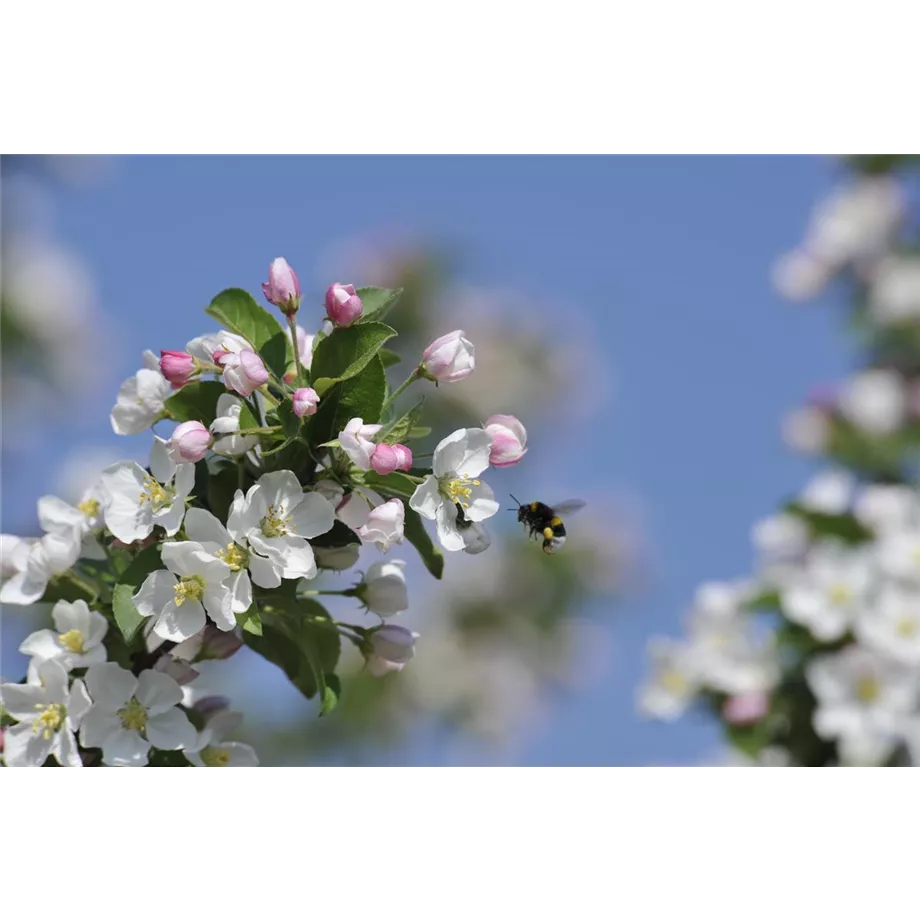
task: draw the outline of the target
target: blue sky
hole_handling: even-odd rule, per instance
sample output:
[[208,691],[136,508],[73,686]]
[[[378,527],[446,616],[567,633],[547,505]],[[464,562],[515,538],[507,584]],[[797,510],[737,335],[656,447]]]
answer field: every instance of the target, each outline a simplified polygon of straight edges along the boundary
[[[644,668],[644,644],[650,633],[677,633],[679,618],[700,581],[744,575],[751,565],[750,527],[804,482],[812,466],[781,446],[778,421],[814,384],[841,376],[849,365],[846,342],[828,305],[791,306],[771,291],[770,262],[799,241],[811,206],[837,178],[829,161],[797,157],[499,158],[124,158],[100,186],[56,192],[58,237],[85,257],[98,282],[102,308],[115,329],[109,390],[81,416],[49,433],[45,455],[17,473],[16,489],[3,483],[4,527],[33,513],[34,500],[46,490],[58,457],[77,442],[125,449],[109,428],[108,412],[119,382],[135,371],[143,348],[179,347],[202,330],[201,307],[224,286],[242,286],[256,292],[271,259],[280,253],[309,267],[329,244],[396,225],[433,240],[450,240],[465,247],[462,279],[473,284],[523,288],[547,301],[572,305],[564,320],[576,323],[582,310],[600,339],[615,385],[609,416],[571,447],[569,476],[593,492],[607,488],[634,493],[641,505],[653,558],[652,583],[607,623],[617,651],[605,677],[587,689],[554,700],[548,720],[521,752],[524,764],[690,763],[714,749],[714,730],[686,720],[673,727],[643,723],[634,715],[634,691]],[[439,763],[438,742],[430,739],[411,754],[418,762]],[[10,670],[14,650],[3,648],[3,669]]]

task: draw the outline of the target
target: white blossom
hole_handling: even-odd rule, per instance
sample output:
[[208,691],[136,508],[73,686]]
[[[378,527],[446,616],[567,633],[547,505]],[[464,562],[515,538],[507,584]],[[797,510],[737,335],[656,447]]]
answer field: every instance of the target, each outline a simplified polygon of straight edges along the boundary
[[151,351],[147,350],[143,354],[144,367],[135,376],[124,381],[118,393],[116,404],[111,413],[110,420],[115,433],[121,435],[135,435],[141,433],[150,427],[163,411],[165,401],[172,393],[171,385],[161,373],[159,367],[159,358]]
[[245,743],[224,740],[225,736],[238,728],[242,721],[241,713],[222,710],[213,714],[206,722],[195,743],[184,752],[187,759],[196,767],[254,767],[259,766],[258,758],[253,748]]
[[896,371],[885,369],[870,369],[857,374],[843,385],[838,404],[840,412],[857,428],[871,435],[879,436],[890,434],[898,429],[905,421],[907,412],[907,394],[903,379]]
[[862,611],[855,621],[854,630],[857,639],[869,648],[905,665],[920,666],[920,585],[906,586],[888,582],[881,590],[877,598]]
[[639,710],[650,717],[667,721],[675,720],[683,713],[700,688],[698,669],[699,660],[688,647],[669,639],[655,638],[648,643],[653,673],[640,688],[638,694]]
[[873,317],[879,322],[883,324],[917,320],[920,316],[920,259],[891,256],[883,260],[875,269],[870,290],[869,305]]
[[38,500],[38,515],[40,524],[44,531],[68,536],[78,533],[81,541],[80,557],[98,560],[106,559],[105,553],[94,533],[101,530],[103,526],[103,510],[105,497],[101,483],[84,494],[78,506],[73,506],[53,495],[45,495]]
[[54,659],[58,661],[69,671],[75,668],[83,668],[106,661],[106,649],[102,643],[108,629],[108,622],[102,614],[89,608],[85,601],[79,600],[72,603],[60,599],[51,612],[55,630],[43,629],[29,635],[19,646],[19,651],[40,661]]
[[216,406],[216,416],[209,429],[216,439],[212,447],[215,453],[227,456],[241,456],[256,447],[259,443],[258,435],[241,435],[237,432],[241,431],[240,416],[243,404],[241,399],[229,393],[223,393],[218,399]]
[[831,515],[840,515],[847,511],[852,501],[856,485],[856,478],[845,470],[831,469],[820,472],[810,480],[799,496],[798,503],[803,507],[811,511]]
[[0,589],[0,603],[27,605],[39,601],[44,594],[51,579],[71,568],[80,556],[81,540],[77,531],[69,534],[49,533],[37,540],[17,546],[9,563],[15,570]]

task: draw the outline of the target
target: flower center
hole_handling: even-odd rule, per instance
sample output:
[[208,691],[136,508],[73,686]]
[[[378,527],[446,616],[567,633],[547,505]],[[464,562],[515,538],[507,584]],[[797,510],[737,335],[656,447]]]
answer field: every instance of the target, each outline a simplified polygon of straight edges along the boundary
[[836,583],[831,585],[828,591],[828,597],[831,603],[836,606],[841,606],[850,602],[853,597],[853,593],[849,586],[843,583]]
[[204,748],[199,755],[207,767],[223,767],[228,765],[230,760],[230,752],[224,749],[210,746]]
[[880,685],[877,679],[870,675],[864,675],[857,681],[856,688],[856,696],[861,702],[868,703],[874,702],[880,696]]
[[36,704],[35,708],[41,712],[34,720],[32,725],[34,733],[43,735],[46,740],[50,740],[55,732],[59,730],[66,716],[66,709],[62,703],[51,703],[46,705]]
[[291,516],[282,517],[283,508],[270,504],[268,507],[266,515],[261,522],[261,529],[264,536],[268,538],[284,536],[290,533],[296,533],[295,529],[291,524]]
[[77,629],[72,629],[58,635],[59,642],[70,651],[81,655],[84,651],[83,634]]
[[175,599],[175,603],[177,607],[188,601],[198,601],[202,597],[205,587],[205,582],[200,576],[194,575],[189,576],[183,576],[174,587]]
[[457,504],[462,508],[468,508],[473,488],[481,485],[481,480],[473,480],[465,475],[448,475],[439,480],[439,490],[444,497],[451,502]]
[[140,496],[140,504],[151,503],[154,511],[158,511],[171,503],[172,492],[148,474],[143,481],[143,490]]
[[124,707],[116,712],[124,729],[131,731],[141,731],[146,728],[147,720],[147,712],[137,699],[132,697]]
[[234,542],[230,542],[225,549],[220,550],[216,553],[217,557],[229,565],[231,569],[235,572],[245,568],[248,563],[248,553]]
[[87,499],[77,505],[78,510],[82,512],[84,516],[91,519],[98,516],[100,509],[100,502],[95,499]]
[[662,674],[661,679],[661,684],[666,691],[672,694],[678,695],[683,693],[687,688],[687,682],[683,675],[674,669],[669,669]]
[[918,622],[917,618],[909,615],[904,615],[896,622],[896,631],[899,636],[903,638],[912,638],[918,633]]

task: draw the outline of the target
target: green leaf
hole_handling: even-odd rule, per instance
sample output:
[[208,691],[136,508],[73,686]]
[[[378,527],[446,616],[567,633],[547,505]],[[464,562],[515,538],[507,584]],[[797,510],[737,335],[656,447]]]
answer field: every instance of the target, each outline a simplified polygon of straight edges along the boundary
[[427,426],[416,426],[411,429],[406,437],[406,440],[418,440],[429,436],[432,432],[432,428]]
[[259,305],[246,290],[234,288],[221,291],[204,311],[216,319],[224,328],[245,338],[261,354],[264,347],[280,333],[284,336],[284,330],[274,316]]
[[323,693],[320,715],[325,715],[332,711],[338,703],[339,698],[341,694],[341,689],[338,677],[334,674],[328,674],[326,677],[326,686]]
[[313,387],[321,397],[336,384],[355,377],[371,362],[384,343],[397,334],[394,329],[382,323],[370,322],[336,329],[315,348],[311,364]]
[[351,544],[360,544],[360,539],[356,533],[339,520],[336,520],[330,530],[310,540],[311,546],[334,548],[342,547]]
[[385,396],[385,372],[380,358],[376,354],[360,375],[340,383],[321,401],[317,412],[312,418],[309,428],[310,444],[318,445],[336,438],[351,418],[361,417],[367,425],[376,423],[380,416]]
[[161,558],[161,547],[156,544],[143,550],[122,573],[119,580],[121,584],[136,588],[140,586],[149,574],[164,567]]
[[237,464],[222,458],[209,458],[207,466],[210,471],[207,481],[207,501],[211,512],[221,521],[226,521],[236,492],[239,486],[239,470]]
[[135,585],[119,584],[114,590],[112,603],[115,620],[127,644],[131,644],[137,635],[145,619],[138,613],[131,596],[137,591]]
[[401,356],[393,350],[382,347],[378,353],[386,369],[401,362],[402,360]]
[[365,484],[373,490],[394,495],[403,498],[411,498],[418,486],[416,482],[403,473],[396,472],[386,475],[380,475],[371,471],[367,471],[364,476]]
[[419,553],[426,567],[435,578],[439,579],[443,576],[444,562],[444,557],[440,550],[434,545],[424,526],[421,517],[407,505],[405,509],[405,536],[413,545]]
[[397,304],[402,294],[402,289],[391,290],[377,287],[362,287],[356,289],[356,293],[361,298],[363,306],[362,315],[357,324],[364,324],[370,322],[383,320],[386,316]]
[[256,636],[263,636],[262,621],[257,607],[254,603],[248,610],[243,613],[236,615],[237,624],[242,627],[243,630]]
[[94,595],[68,579],[63,577],[55,577],[49,583],[39,603],[50,604],[63,600],[72,603],[78,600],[92,601]]
[[319,694],[324,710],[330,701],[326,693],[330,687],[335,688],[336,682],[327,679],[333,676],[340,652],[340,636],[324,607],[313,600],[279,593],[266,596],[262,602],[262,636],[244,632],[243,637],[246,644],[263,657],[282,668],[294,685],[309,699]]
[[221,381],[195,381],[184,386],[165,401],[165,408],[171,418],[177,422],[192,421],[200,421],[206,426],[210,426],[216,416],[217,401],[227,390]]
[[378,437],[378,441],[389,444],[395,444],[403,442],[408,436],[421,414],[425,401],[424,395],[402,416],[385,426]]
[[277,410],[278,419],[286,438],[296,438],[301,431],[302,419],[298,417],[294,411],[292,400],[287,400],[280,404]]

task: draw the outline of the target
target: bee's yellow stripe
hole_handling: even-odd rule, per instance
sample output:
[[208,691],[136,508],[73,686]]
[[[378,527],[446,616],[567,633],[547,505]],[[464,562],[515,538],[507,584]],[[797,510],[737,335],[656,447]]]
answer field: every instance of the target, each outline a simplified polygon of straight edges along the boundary
[[562,522],[561,517],[556,516],[551,519],[550,524],[554,527],[559,526]]

